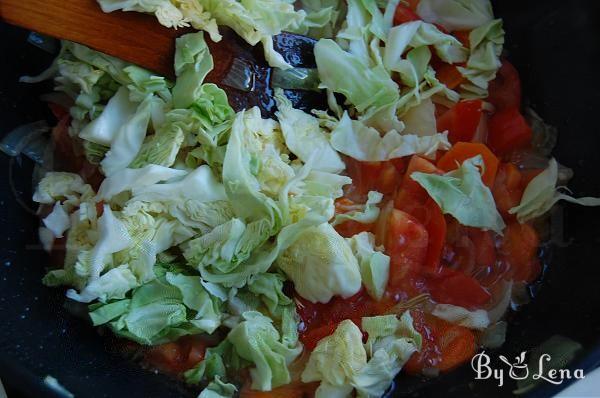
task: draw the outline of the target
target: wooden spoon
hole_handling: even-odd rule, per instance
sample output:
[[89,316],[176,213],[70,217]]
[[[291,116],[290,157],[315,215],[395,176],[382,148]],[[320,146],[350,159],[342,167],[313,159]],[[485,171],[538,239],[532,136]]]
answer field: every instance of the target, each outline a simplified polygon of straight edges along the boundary
[[[36,32],[62,39],[73,41],[148,69],[168,78],[174,78],[173,65],[176,38],[185,33],[190,33],[190,29],[170,29],[160,25],[153,16],[134,12],[122,12],[104,13],[95,0],[0,0],[0,19]],[[207,77],[207,81],[219,84],[226,90],[231,104],[237,110],[259,106],[265,115],[271,116],[274,110],[273,93],[269,83],[270,69],[264,60],[261,47],[251,48],[229,29],[220,28],[223,38],[222,42],[214,43],[208,38],[207,43],[214,58],[215,68]],[[314,67],[313,40],[303,36],[285,33],[274,37],[274,48],[283,55],[293,66]],[[304,91],[296,91],[290,96],[296,106],[304,109],[323,108],[323,100],[321,94]]]

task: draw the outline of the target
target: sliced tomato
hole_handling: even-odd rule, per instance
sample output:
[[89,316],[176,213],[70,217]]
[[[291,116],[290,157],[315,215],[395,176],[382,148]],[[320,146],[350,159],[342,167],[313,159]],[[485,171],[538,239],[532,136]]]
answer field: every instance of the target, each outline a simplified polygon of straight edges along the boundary
[[427,271],[435,272],[439,268],[445,242],[447,229],[444,215],[441,209],[434,200],[430,198],[426,203],[424,208],[426,209],[427,218],[422,221],[428,233],[428,247],[426,257],[424,261],[424,265]]
[[496,261],[496,253],[494,239],[492,236],[492,232],[474,228],[468,228],[468,235],[474,246],[475,250],[475,264],[478,266],[492,266]]
[[427,282],[432,298],[439,303],[456,305],[470,309],[482,308],[490,299],[490,295],[488,291],[480,285],[478,281],[462,272],[447,268],[434,277],[431,277]]
[[427,271],[435,270],[439,265],[442,252],[444,246],[446,231],[446,224],[444,216],[440,208],[435,201],[431,199],[426,191],[415,181],[410,176],[413,172],[436,173],[441,172],[434,164],[417,156],[413,156],[409,164],[394,203],[396,209],[404,211],[417,219],[424,227],[428,235],[428,245],[425,257],[423,261],[423,265]]
[[522,184],[522,176],[516,165],[509,163],[502,163],[499,167],[499,169],[495,183],[492,191],[498,210],[505,219],[514,219],[514,216],[509,215],[509,210],[519,204],[524,190]]
[[441,352],[441,361],[437,364],[437,368],[442,372],[446,372],[456,368],[468,361],[474,356],[476,349],[475,335],[472,331],[465,327],[454,325],[443,320],[436,321],[436,342]]
[[418,309],[414,309],[410,311],[413,320],[413,326],[418,333],[422,336],[422,345],[421,350],[413,354],[403,368],[407,373],[415,375],[421,374],[424,369],[436,367],[441,360],[441,353],[439,348],[436,343],[436,338],[434,326],[434,318],[432,315],[423,313],[423,311]]
[[404,293],[410,296],[417,294],[417,287],[413,285],[415,275],[419,273],[423,265],[427,255],[428,245],[428,233],[424,226],[415,218],[409,214],[400,210],[394,209],[389,218],[388,225],[388,229],[384,246],[390,258],[390,273],[388,285],[389,290],[395,294]]
[[413,202],[398,210],[404,211],[417,219],[425,228],[428,234],[428,241],[427,252],[423,264],[423,272],[435,272],[439,267],[446,239],[446,221],[441,209],[433,199],[428,198],[424,204]]
[[436,368],[443,372],[451,370],[470,360],[475,353],[476,347],[475,336],[470,330],[464,327],[455,325],[433,316],[429,314],[421,314],[415,311],[410,311],[413,317],[415,329],[422,335],[422,349],[411,356],[404,368],[408,373],[415,374],[422,373],[424,369],[431,368]]
[[499,164],[499,160],[486,145],[479,143],[458,142],[447,152],[441,157],[437,163],[438,168],[447,172],[456,169],[466,160],[474,157],[480,155],[484,162],[485,166],[482,177],[484,184],[491,188],[493,188]]
[[363,289],[353,296],[345,299],[341,297],[335,297],[326,304],[320,303],[313,303],[299,296],[295,298],[297,305],[297,311],[302,321],[300,329],[300,339],[307,348],[312,350],[322,338],[332,334],[340,322],[346,319],[350,319],[360,326],[361,318],[365,316],[371,316],[378,313],[379,304],[374,301],[368,294],[365,289]]
[[420,16],[411,8],[400,3],[396,8],[393,20],[393,25],[400,25],[408,22],[421,20]]
[[460,102],[437,119],[437,128],[439,132],[448,131],[449,135],[449,139],[451,143],[462,142],[470,142],[474,137],[483,115],[483,101],[479,100],[468,100]]
[[540,241],[537,233],[533,227],[528,224],[521,224],[517,222],[512,222],[506,227],[499,251],[500,254],[509,265],[512,271],[513,280],[518,281],[530,282],[538,276],[539,272],[539,261],[537,255]]
[[415,172],[432,173],[438,174],[442,172],[431,162],[416,155],[411,158],[406,170],[400,188],[396,196],[394,206],[398,209],[408,208],[410,206],[414,203],[424,204],[429,198],[428,193],[415,181],[411,178],[411,174]]
[[502,60],[502,65],[498,72],[496,79],[490,82],[489,91],[489,96],[487,100],[495,106],[497,111],[509,108],[513,108],[520,109],[522,96],[521,91],[521,83],[518,71],[515,68],[511,63],[506,60]]
[[467,275],[471,274],[475,271],[476,261],[476,247],[472,240],[468,237],[464,228],[460,228],[464,233],[456,239],[452,246],[447,247],[446,250],[450,250],[451,254],[446,253],[445,259],[452,269],[459,271]]
[[352,192],[349,192],[347,196],[352,200],[359,202],[366,197],[369,191],[377,191],[386,194],[392,194],[395,190],[401,178],[400,174],[397,167],[401,165],[400,160],[394,163],[390,162],[362,162],[351,159],[347,159],[346,163],[348,175],[352,178],[353,182],[352,187]]
[[190,369],[203,360],[207,345],[200,336],[186,336],[174,342],[167,343],[149,348],[145,356],[145,360],[150,364],[163,372],[176,375]]
[[384,162],[381,166],[379,173],[376,179],[375,190],[385,195],[393,194],[395,192],[398,185],[401,179],[401,175],[394,164],[390,162]]
[[520,112],[518,108],[513,107],[501,110],[492,116],[489,121],[488,142],[489,147],[498,155],[502,156],[516,150],[526,148],[531,145],[532,135],[532,130],[525,119]]
[[453,91],[455,89],[465,82],[465,78],[461,73],[456,65],[453,65],[445,63],[441,63],[440,65],[435,66],[436,76],[439,81]]
[[461,42],[462,45],[466,48],[470,48],[470,35],[471,31],[454,31],[456,32],[452,32],[452,35]]
[[339,323],[330,322],[320,326],[310,329],[305,333],[300,334],[300,339],[306,349],[311,351],[317,346],[318,342],[324,338],[333,334]]

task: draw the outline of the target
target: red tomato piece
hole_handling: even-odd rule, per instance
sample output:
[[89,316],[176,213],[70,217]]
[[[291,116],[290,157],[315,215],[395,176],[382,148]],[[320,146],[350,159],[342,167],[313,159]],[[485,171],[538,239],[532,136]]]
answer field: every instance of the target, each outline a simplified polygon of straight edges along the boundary
[[518,149],[522,149],[530,146],[532,138],[532,130],[518,109],[513,107],[501,110],[492,116],[489,121],[488,145],[496,154],[501,156]]
[[473,278],[461,272],[446,268],[435,277],[430,278],[427,284],[429,288],[432,298],[439,303],[455,305],[470,309],[482,308],[490,299],[490,293],[484,288]]
[[[394,291],[399,289],[406,288],[404,283],[408,281],[412,275],[418,273],[424,262],[427,254],[428,244],[428,233],[424,226],[415,218],[407,213],[400,210],[394,209],[391,214],[388,223],[388,230],[384,247],[391,259],[388,287]],[[416,292],[407,292],[410,294]]]
[[520,109],[521,105],[521,83],[518,71],[514,67],[511,63],[506,60],[502,60],[502,65],[498,72],[496,79],[490,82],[489,91],[489,95],[487,101],[493,104],[498,111],[509,108],[515,108]]
[[435,67],[436,76],[439,81],[453,91],[455,89],[465,82],[465,78],[460,72],[456,65],[453,65],[445,63],[441,63],[440,65]]
[[470,48],[470,35],[471,31],[456,31],[451,34],[457,39],[458,39],[465,48]]
[[416,311],[411,311],[416,329],[423,337],[422,351],[414,353],[403,369],[412,374],[418,374],[427,368],[436,368],[443,372],[451,370],[470,360],[475,353],[476,349],[475,335],[470,330],[464,327],[451,324],[445,321],[428,314],[420,314]]
[[190,369],[203,360],[207,344],[198,336],[186,336],[174,342],[167,343],[152,347],[147,352],[145,358],[151,365],[167,373],[174,374],[178,374]]
[[401,25],[401,24],[413,21],[417,21],[421,20],[420,16],[414,11],[409,7],[402,4],[399,4],[396,8],[393,20],[393,25]]
[[519,204],[524,190],[522,184],[522,175],[516,166],[510,163],[501,163],[492,192],[498,209],[504,218],[509,219],[514,219],[514,217],[508,213],[510,209],[518,205]]
[[539,270],[539,260],[537,256],[540,241],[537,233],[534,228],[527,224],[521,224],[517,222],[511,222],[504,231],[504,236],[499,251],[500,254],[511,267],[514,281],[521,281],[530,282],[538,276]]
[[436,271],[440,265],[440,262],[446,238],[446,221],[441,209],[433,199],[429,199],[425,204],[425,208],[427,211],[427,219],[423,220],[422,221],[428,233],[428,245],[427,254],[424,263],[425,268],[430,271]]
[[460,102],[437,119],[437,128],[439,132],[448,131],[449,135],[449,139],[451,143],[461,142],[468,142],[472,140],[476,133],[483,114],[483,101],[479,100],[467,100]]
[[414,203],[425,203],[429,198],[428,193],[415,181],[410,177],[413,172],[433,173],[438,174],[442,172],[431,162],[415,155],[411,159],[408,165],[407,170],[404,176],[399,190],[396,196],[394,206],[398,209],[406,208]]
[[300,340],[305,344],[308,349],[313,349],[321,339],[333,333],[340,322],[347,319],[352,319],[359,327],[361,322],[362,317],[375,315],[379,306],[367,293],[365,289],[363,289],[353,296],[346,299],[339,297],[335,297],[326,304],[318,303],[313,303],[298,296],[296,297],[297,311],[302,321],[300,329]]
[[477,143],[458,142],[450,150],[443,155],[437,163],[437,167],[447,172],[457,169],[465,160],[472,158],[478,155],[482,156],[485,165],[485,169],[482,176],[482,180],[486,186],[493,188],[499,164],[498,159],[486,145]]
[[313,328],[306,332],[300,335],[300,339],[303,344],[305,348],[311,351],[317,346],[318,342],[324,338],[333,334],[337,327],[338,323],[330,322],[318,327]]
[[492,266],[496,261],[496,253],[494,240],[492,236],[492,232],[474,228],[469,228],[468,235],[474,246],[475,250],[475,264],[478,266]]

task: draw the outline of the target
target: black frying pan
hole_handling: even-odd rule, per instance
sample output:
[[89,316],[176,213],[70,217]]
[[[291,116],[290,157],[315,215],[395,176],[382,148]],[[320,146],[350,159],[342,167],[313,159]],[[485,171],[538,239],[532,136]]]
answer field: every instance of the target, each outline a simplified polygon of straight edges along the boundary
[[[85,321],[74,318],[63,306],[64,298],[62,290],[45,288],[40,282],[49,259],[36,243],[38,220],[25,209],[30,208],[32,163],[25,159],[19,162],[0,155],[0,326],[0,376],[11,397],[56,397],[40,380],[50,373],[78,397],[195,397],[194,393],[169,378],[142,370],[135,364],[112,352],[109,338],[103,337]],[[558,159],[575,170],[575,178],[569,186],[579,195],[600,196],[600,135],[598,131],[600,110],[600,3],[596,0],[501,0],[496,3],[496,14],[504,18],[508,36],[507,52],[521,73],[525,95],[531,105],[545,120],[559,128],[560,134],[555,154]],[[570,365],[589,371],[600,364],[600,259],[600,209],[565,206],[554,213],[553,242],[543,253],[547,268],[542,281],[533,285],[535,300],[519,312],[511,314],[506,344],[497,352],[512,357],[524,350],[529,350],[555,334],[566,336],[582,344],[584,348]],[[47,110],[37,99],[40,93],[49,91],[50,87],[17,84],[19,75],[37,73],[50,63],[52,56],[26,43],[27,32],[0,24],[0,135],[21,124],[49,117]],[[400,376],[389,396],[510,397],[515,386],[510,380],[502,389],[493,381],[474,381],[474,371],[467,365],[451,373],[431,380]],[[550,397],[566,384],[556,387],[546,384],[529,393],[533,397]]]

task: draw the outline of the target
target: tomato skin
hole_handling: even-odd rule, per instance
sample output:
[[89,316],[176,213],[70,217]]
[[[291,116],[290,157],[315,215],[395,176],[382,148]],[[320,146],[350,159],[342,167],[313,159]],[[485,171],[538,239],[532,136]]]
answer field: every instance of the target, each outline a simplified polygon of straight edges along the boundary
[[469,309],[474,309],[481,308],[489,302],[491,296],[488,291],[481,286],[475,279],[461,272],[446,268],[438,275],[427,280],[427,283],[432,297],[437,303],[450,304],[463,307]]
[[502,60],[502,65],[498,72],[496,79],[490,82],[489,91],[489,95],[487,101],[493,104],[497,111],[509,108],[521,109],[521,102],[522,94],[520,77],[518,72],[512,64],[506,60]]
[[520,112],[518,108],[513,107],[501,110],[492,116],[489,121],[489,130],[487,142],[489,146],[496,154],[501,156],[507,154],[512,151],[519,149],[527,148],[531,144],[532,136],[532,130]]
[[420,16],[412,9],[402,4],[399,4],[396,9],[394,14],[393,23],[394,26],[400,25],[408,22],[421,20]]
[[474,137],[476,133],[483,114],[483,100],[467,100],[461,101],[437,119],[437,128],[439,132],[448,131],[449,140],[453,145],[457,142],[470,142]]
[[485,165],[485,169],[482,178],[483,183],[490,188],[494,187],[494,183],[498,169],[499,163],[500,163],[498,159],[486,145],[477,143],[458,142],[447,152],[441,157],[437,163],[437,167],[447,172],[457,169],[465,160],[481,155]]

